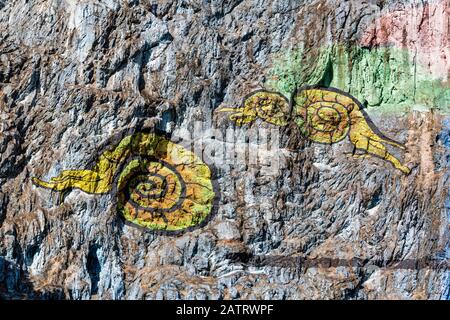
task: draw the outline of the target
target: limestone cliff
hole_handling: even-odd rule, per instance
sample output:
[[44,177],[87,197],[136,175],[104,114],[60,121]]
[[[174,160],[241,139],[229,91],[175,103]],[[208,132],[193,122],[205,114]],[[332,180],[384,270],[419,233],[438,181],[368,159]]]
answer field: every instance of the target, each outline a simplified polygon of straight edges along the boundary
[[[250,0],[0,0],[0,297],[7,299],[438,299],[450,299],[449,242],[450,198],[449,194],[450,162],[450,3],[445,0],[416,1]],[[125,204],[112,186],[120,165],[112,167],[115,146],[126,145],[122,138],[143,131],[157,132],[172,142],[192,151],[194,160],[203,168],[179,174],[167,171],[174,179],[187,178],[208,191],[173,184],[175,193],[182,198],[196,197],[192,204],[177,206],[193,213],[189,221],[161,218],[160,225],[193,226],[208,215],[198,226],[177,232],[151,230],[155,224],[140,226],[123,220]],[[383,135],[397,141],[402,148],[388,145],[386,151],[411,171],[405,174],[384,157],[354,154],[359,142],[351,136],[331,143],[315,142],[308,126],[308,110],[293,121],[261,117],[270,109],[242,110],[238,124],[229,111],[243,106],[249,94],[262,89],[282,96],[284,104],[296,108],[296,92],[307,85],[342,90],[355,102],[350,112],[349,130],[363,117],[378,136]],[[62,192],[33,183],[33,176],[47,182],[68,170],[85,170],[91,168],[93,172],[83,172],[106,186],[73,188],[71,177]],[[132,142],[119,150],[124,157],[136,151]],[[270,132],[271,148],[267,148],[262,132]],[[211,187],[204,182],[208,177],[211,170]],[[204,180],[194,180],[201,170]],[[362,115],[354,116],[357,105]],[[290,110],[279,109],[283,116]]]

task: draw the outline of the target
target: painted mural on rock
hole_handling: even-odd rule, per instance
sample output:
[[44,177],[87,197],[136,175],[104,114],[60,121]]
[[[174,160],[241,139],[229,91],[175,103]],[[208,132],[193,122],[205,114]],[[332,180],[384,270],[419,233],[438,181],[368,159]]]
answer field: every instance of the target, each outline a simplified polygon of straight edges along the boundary
[[409,174],[412,170],[389,152],[386,145],[392,146],[405,150],[404,145],[387,137],[379,131],[364,111],[360,102],[349,94],[335,88],[305,87],[297,90],[291,102],[280,93],[259,90],[245,97],[242,106],[238,108],[222,108],[216,111],[229,113],[229,119],[238,125],[243,125],[254,121],[259,118],[269,123],[280,126],[286,126],[292,121],[297,124],[309,139],[317,143],[330,144],[339,142],[348,136],[353,146],[352,156],[358,158],[365,158],[373,156],[383,159],[405,174]]
[[34,177],[33,181],[35,185],[60,192],[62,200],[65,193],[75,188],[91,194],[102,194],[113,192],[116,198],[117,210],[127,222],[152,230],[178,231],[199,225],[208,217],[213,208],[213,203],[216,195],[212,182],[212,173],[209,167],[194,154],[183,147],[168,140],[162,136],[152,133],[137,133],[125,137],[117,144],[101,153],[92,169],[76,170],[64,170],[57,176],[47,181]]

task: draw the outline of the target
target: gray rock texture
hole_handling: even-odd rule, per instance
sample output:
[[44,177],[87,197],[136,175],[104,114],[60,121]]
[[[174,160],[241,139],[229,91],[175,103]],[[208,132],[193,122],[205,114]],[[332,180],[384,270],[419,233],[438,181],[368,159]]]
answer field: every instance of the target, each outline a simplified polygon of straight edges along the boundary
[[[174,235],[145,231],[123,223],[113,203],[113,194],[90,195],[74,189],[60,203],[55,192],[32,185],[31,176],[48,179],[67,169],[84,169],[94,160],[103,144],[116,133],[139,128],[157,128],[174,137],[185,137],[186,132],[201,132],[201,137],[193,137],[201,150],[228,146],[227,130],[238,136],[270,125],[259,122],[240,128],[212,111],[224,106],[239,106],[244,96],[253,90],[267,87],[279,56],[302,42],[313,62],[302,62],[304,79],[311,81],[319,71],[322,85],[330,65],[333,69],[341,43],[350,54],[376,16],[410,6],[420,6],[420,2],[397,1],[209,0],[0,0],[0,297],[7,299],[448,299],[450,283],[449,266],[449,119],[444,113],[414,109],[407,113],[387,115],[376,108],[381,104],[366,98],[372,120],[383,133],[405,143],[407,151],[396,153],[414,170],[406,177],[380,158],[355,159],[345,154],[353,148],[347,139],[334,145],[320,145],[304,138],[295,126],[275,128],[280,137],[276,172],[264,174],[261,163],[211,161],[219,191],[216,209],[208,223],[194,230]],[[377,93],[383,102],[396,95],[391,90]],[[317,49],[335,44],[326,60]],[[374,83],[367,71],[366,86]],[[354,92],[361,100],[366,91]],[[356,64],[348,68],[366,70]],[[335,72],[333,82],[341,76]]]

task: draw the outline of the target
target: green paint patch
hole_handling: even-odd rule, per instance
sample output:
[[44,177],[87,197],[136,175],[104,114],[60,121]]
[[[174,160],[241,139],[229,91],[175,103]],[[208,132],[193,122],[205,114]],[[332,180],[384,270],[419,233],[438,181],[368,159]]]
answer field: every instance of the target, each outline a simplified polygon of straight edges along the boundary
[[325,85],[327,81],[327,75],[330,68],[330,59],[332,51],[332,47],[327,47],[316,50],[306,50],[303,46],[282,51],[274,60],[272,67],[268,73],[267,87],[274,91],[279,92],[288,97],[294,92],[296,88],[308,84],[317,84],[322,83]]
[[434,78],[426,67],[414,62],[415,58],[408,50],[388,47],[378,48],[368,48],[357,46],[331,45],[323,48],[311,50],[305,50],[304,46],[282,51],[279,55],[274,58],[272,67],[268,72],[267,88],[281,93],[288,97],[294,92],[295,88],[307,85],[320,85],[326,87],[335,87],[347,92],[356,97],[369,111],[373,108],[380,112],[400,115],[415,110],[429,110],[433,109],[443,114],[450,114],[450,85]]

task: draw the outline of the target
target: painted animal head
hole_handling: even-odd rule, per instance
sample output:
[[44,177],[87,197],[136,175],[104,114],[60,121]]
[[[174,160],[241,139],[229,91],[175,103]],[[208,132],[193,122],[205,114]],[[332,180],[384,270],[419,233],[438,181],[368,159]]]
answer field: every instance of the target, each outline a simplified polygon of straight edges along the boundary
[[290,106],[287,98],[278,93],[259,90],[245,97],[241,107],[235,108],[224,107],[217,110],[216,112],[225,112],[229,113],[229,119],[237,125],[241,126],[253,122],[259,118],[264,121],[279,126],[284,126],[288,124],[290,113]]

